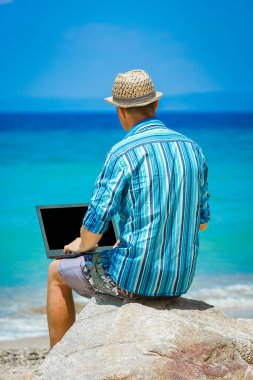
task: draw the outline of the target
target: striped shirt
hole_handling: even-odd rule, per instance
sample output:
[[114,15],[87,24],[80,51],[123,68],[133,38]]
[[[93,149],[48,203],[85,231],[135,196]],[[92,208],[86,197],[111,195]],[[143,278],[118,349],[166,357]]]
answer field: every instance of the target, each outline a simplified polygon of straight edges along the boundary
[[121,288],[131,292],[146,296],[179,295],[186,293],[192,282],[194,275],[199,246],[198,236],[200,224],[208,222],[210,218],[208,199],[207,166],[201,148],[193,141],[185,136],[170,129],[158,119],[148,118],[137,124],[129,131],[124,139],[112,147],[107,157],[102,171],[97,181],[89,207],[83,221],[84,227],[94,233],[102,234],[107,230],[109,221],[117,212],[119,216],[120,245],[116,248],[107,252],[109,260],[109,274],[115,283]]

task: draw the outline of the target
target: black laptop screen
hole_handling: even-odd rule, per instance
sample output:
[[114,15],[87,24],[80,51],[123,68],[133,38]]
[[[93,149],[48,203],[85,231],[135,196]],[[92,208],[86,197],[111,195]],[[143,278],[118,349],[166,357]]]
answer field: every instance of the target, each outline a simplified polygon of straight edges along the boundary
[[[72,207],[48,208],[41,208],[41,215],[49,248],[50,250],[59,249],[63,249],[64,246],[74,240],[75,238],[80,236],[80,230],[84,216],[87,210],[88,206],[76,206]],[[112,222],[110,222],[108,230],[103,234],[102,238],[99,243],[100,246],[112,246],[116,243],[116,238]]]

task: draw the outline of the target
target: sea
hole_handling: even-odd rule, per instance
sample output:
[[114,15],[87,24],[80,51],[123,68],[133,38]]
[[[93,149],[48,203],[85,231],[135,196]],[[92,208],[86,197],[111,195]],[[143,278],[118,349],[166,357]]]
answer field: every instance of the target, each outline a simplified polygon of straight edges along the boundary
[[[36,212],[36,205],[41,205],[90,202],[93,187],[109,149],[124,137],[125,133],[120,124],[115,113],[85,112],[81,113],[0,113],[0,246],[0,340],[34,337],[47,334],[47,322],[45,313],[48,263]],[[219,308],[233,318],[253,318],[253,144],[253,113],[216,113],[160,112],[156,117],[166,123],[168,127],[181,133],[196,141],[202,147],[209,169],[209,183],[211,220],[206,231],[200,233],[200,248],[194,280],[192,285],[185,297],[201,300]],[[85,304],[88,300],[75,295],[75,301]]]

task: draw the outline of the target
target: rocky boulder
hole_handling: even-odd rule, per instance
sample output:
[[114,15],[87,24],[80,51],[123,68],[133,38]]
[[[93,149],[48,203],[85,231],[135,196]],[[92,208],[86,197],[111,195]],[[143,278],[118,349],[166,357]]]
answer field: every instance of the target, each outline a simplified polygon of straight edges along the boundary
[[253,321],[234,319],[227,316],[221,311],[206,303],[181,297],[172,300],[144,301],[122,301],[113,297],[101,295],[91,299],[87,305],[79,315],[75,323],[58,344],[52,349],[39,369],[36,379],[55,380],[69,379],[74,380],[120,380],[137,379],[154,380],[158,379],[179,380],[216,379],[253,380]]

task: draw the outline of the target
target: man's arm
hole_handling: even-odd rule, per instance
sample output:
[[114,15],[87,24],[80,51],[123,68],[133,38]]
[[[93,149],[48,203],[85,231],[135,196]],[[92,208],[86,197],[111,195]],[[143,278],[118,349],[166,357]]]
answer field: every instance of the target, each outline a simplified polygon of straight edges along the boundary
[[208,169],[204,156],[203,158],[202,181],[201,186],[201,190],[200,211],[200,231],[204,231],[207,227],[207,225],[210,220],[210,215],[209,202],[210,194],[208,190]]
[[102,236],[102,234],[96,234],[87,230],[86,228],[82,226],[81,229],[81,237],[77,238],[72,242],[67,245],[64,246],[64,251],[65,253],[72,252],[82,253],[83,252],[95,250],[96,247]]
[[112,216],[116,214],[121,201],[122,192],[124,188],[126,179],[123,167],[122,167],[118,158],[110,154],[108,154],[104,167],[96,183],[90,205],[84,217],[81,230],[81,236],[69,244],[64,247],[65,253],[72,251],[79,253],[96,249],[97,244],[107,229]]

